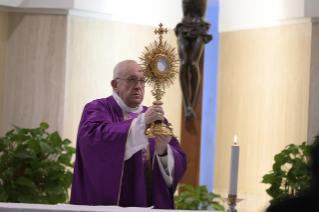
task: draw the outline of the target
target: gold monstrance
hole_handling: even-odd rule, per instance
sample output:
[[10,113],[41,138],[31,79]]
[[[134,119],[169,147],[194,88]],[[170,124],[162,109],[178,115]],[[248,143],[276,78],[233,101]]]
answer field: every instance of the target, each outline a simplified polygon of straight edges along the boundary
[[[140,57],[142,70],[141,71],[144,75],[146,81],[149,85],[153,87],[152,94],[156,99],[153,103],[153,105],[163,105],[163,102],[161,100],[165,93],[164,91],[166,87],[168,87],[173,84],[173,80],[177,77],[178,62],[179,60],[174,48],[169,44],[165,41],[163,44],[163,34],[168,32],[167,28],[162,28],[163,24],[159,23],[160,28],[155,29],[154,33],[159,35],[159,42],[155,41],[151,43],[149,47],[145,47],[145,51],[141,54],[144,54]],[[169,122],[167,125],[160,121],[156,121],[148,126],[144,133],[150,138],[154,138],[156,134],[162,134],[171,135],[174,137],[172,130],[171,124]]]

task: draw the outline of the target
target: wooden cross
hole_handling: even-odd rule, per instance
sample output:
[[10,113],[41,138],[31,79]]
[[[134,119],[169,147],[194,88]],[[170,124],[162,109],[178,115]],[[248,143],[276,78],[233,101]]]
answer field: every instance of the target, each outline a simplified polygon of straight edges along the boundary
[[160,36],[159,35],[160,43],[161,45],[163,37],[162,35],[165,33],[167,34],[168,31],[166,27],[165,29],[161,27],[164,25],[161,23],[159,24],[160,28],[159,29],[155,29],[154,32],[155,34],[159,34]]

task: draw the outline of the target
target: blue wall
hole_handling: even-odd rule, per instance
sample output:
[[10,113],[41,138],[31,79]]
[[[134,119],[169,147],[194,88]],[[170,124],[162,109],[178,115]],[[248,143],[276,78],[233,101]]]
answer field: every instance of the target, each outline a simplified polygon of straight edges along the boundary
[[212,24],[208,33],[213,35],[213,40],[209,43],[205,45],[204,69],[203,84],[203,99],[202,118],[201,147],[200,170],[200,185],[206,185],[209,191],[213,190],[214,163],[215,151],[216,118],[217,96],[218,61],[219,43],[218,24],[219,4],[219,0],[209,0],[208,3],[207,13],[206,17],[208,22]]

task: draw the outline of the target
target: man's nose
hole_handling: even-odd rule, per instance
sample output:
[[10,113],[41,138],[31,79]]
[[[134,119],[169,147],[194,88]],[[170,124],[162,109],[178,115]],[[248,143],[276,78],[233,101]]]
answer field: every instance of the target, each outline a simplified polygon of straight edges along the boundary
[[137,89],[142,89],[143,86],[142,85],[140,81],[137,81],[134,87]]

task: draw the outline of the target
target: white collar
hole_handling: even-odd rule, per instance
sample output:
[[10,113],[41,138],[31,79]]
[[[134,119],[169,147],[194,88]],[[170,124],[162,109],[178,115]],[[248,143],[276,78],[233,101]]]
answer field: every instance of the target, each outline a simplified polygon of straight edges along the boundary
[[113,94],[112,95],[119,106],[120,106],[122,110],[126,112],[137,113],[141,113],[143,110],[143,108],[141,104],[140,103],[139,107],[133,108],[128,107],[122,99],[113,91]]

